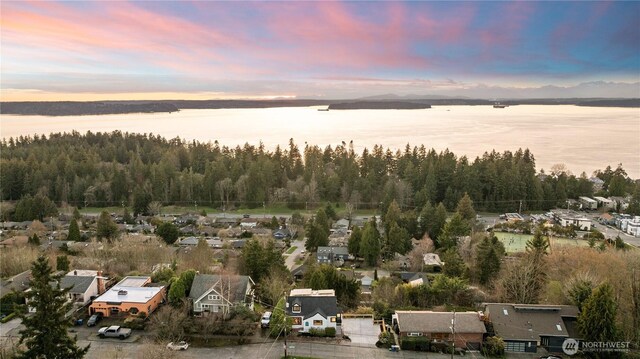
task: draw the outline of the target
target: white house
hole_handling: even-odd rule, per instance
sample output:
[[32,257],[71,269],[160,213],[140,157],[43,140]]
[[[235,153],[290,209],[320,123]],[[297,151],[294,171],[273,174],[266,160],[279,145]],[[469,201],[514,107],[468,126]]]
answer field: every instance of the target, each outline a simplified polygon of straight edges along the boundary
[[242,305],[253,309],[253,293],[255,284],[249,276],[227,275],[212,275],[196,274],[189,293],[189,297],[193,303],[193,312],[197,314],[212,313],[228,314],[233,306]]
[[584,209],[594,210],[598,208],[598,202],[595,200],[591,198],[584,196],[578,197],[581,204]]
[[253,218],[243,218],[240,223],[240,227],[243,229],[247,229],[254,228],[258,225],[258,220]]
[[564,227],[570,226],[572,225],[577,227],[578,229],[586,231],[590,231],[592,224],[590,219],[580,214],[576,213],[572,211],[553,211],[553,216],[556,222],[560,225]]
[[105,291],[104,278],[102,275],[101,271],[87,270],[75,270],[68,273],[61,279],[60,286],[62,288],[71,288],[67,294],[69,298],[73,303],[77,303],[83,305],[87,304],[94,298],[101,294]]
[[628,234],[636,237],[640,237],[640,216],[636,216],[631,219],[626,220],[626,225],[624,231]]
[[311,329],[317,329],[336,328],[338,313],[337,301],[334,289],[323,290],[301,289],[293,289],[287,298],[286,309],[287,316],[292,319],[292,328],[294,331],[307,332]]
[[605,209],[614,209],[615,207],[615,202],[607,198],[596,196],[593,198],[597,201],[598,207],[601,207]]

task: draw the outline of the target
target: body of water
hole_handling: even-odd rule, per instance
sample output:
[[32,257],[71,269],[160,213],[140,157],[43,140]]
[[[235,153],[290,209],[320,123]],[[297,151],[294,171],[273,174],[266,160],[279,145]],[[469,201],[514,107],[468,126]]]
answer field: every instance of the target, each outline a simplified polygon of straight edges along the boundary
[[499,109],[488,106],[445,106],[422,110],[343,110],[319,111],[315,108],[223,109],[215,110],[184,110],[174,113],[50,117],[1,115],[0,120],[0,134],[2,138],[57,132],[115,131],[158,134],[168,138],[180,138],[205,142],[218,140],[221,145],[233,146],[248,143],[257,145],[261,140],[269,150],[277,145],[286,146],[291,137],[303,149],[305,142],[323,147],[353,140],[356,151],[379,144],[392,149],[403,149],[407,143],[443,150],[447,148],[459,156],[466,155],[472,159],[494,149],[499,151],[529,148],[535,156],[538,169],[543,168],[548,171],[552,165],[561,163],[577,175],[583,171],[589,175],[595,170],[622,163],[629,175],[635,178],[640,177],[640,108],[607,108],[566,106],[522,105]]

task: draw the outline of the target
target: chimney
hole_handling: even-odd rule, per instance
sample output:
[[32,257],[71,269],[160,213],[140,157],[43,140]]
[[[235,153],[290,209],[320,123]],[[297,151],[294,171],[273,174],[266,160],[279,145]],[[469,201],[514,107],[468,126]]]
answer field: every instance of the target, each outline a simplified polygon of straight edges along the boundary
[[106,288],[105,289],[104,278],[102,275],[102,271],[97,271],[97,285],[98,293],[99,295],[105,292]]

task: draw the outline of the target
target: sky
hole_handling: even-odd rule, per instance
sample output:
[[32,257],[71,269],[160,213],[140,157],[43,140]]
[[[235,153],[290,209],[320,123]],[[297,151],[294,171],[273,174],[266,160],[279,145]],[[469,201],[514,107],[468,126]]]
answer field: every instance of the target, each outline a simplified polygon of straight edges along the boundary
[[4,1],[0,2],[1,59],[0,96],[1,101],[249,98],[269,99],[278,97],[336,99],[391,94],[403,96],[462,96],[479,98],[556,97],[640,97],[640,2],[414,2],[382,1],[373,2],[179,1],[72,1]]

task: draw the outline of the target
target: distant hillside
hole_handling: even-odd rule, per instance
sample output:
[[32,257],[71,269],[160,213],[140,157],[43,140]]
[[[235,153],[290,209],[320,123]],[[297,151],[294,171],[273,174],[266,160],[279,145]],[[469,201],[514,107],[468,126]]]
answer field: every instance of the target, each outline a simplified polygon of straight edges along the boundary
[[57,116],[96,115],[111,114],[144,113],[167,112],[176,112],[180,110],[174,105],[170,103],[160,102],[134,102],[130,103],[112,102],[105,102],[3,102],[0,106],[0,113],[5,114],[30,115]]
[[339,110],[362,109],[426,109],[431,108],[431,105],[425,103],[415,102],[391,101],[357,101],[353,102],[336,103],[329,105],[329,110]]
[[[170,100],[148,101],[105,101],[83,102],[4,102],[0,103],[0,114],[27,115],[66,116],[140,113],[175,112],[181,109],[214,109],[295,107],[326,106],[334,110],[361,109],[426,109],[432,106],[479,105],[493,105],[495,100],[460,98],[433,98],[411,99],[397,98],[399,99],[339,100],[291,99],[279,100]],[[640,107],[640,99],[573,98],[567,99],[545,98],[541,99],[499,99],[500,103],[507,105],[571,105],[601,107]],[[382,95],[388,97],[392,95]]]

